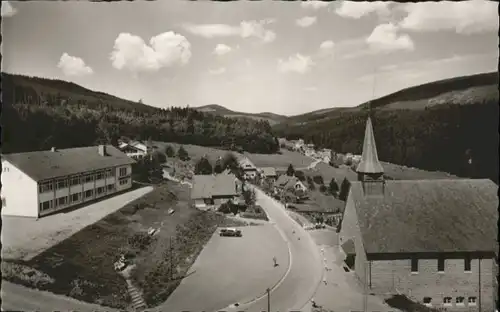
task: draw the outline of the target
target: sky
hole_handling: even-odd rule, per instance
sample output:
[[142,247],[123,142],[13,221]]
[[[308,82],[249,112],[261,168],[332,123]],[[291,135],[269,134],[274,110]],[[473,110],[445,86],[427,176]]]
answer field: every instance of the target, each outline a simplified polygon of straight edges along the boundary
[[170,0],[166,1],[103,2],[71,1],[2,1],[2,71],[71,81],[90,89],[109,93],[119,97],[158,107],[220,105],[235,111],[254,113],[265,112],[294,115],[331,107],[350,107],[404,88],[436,80],[498,70],[498,3],[483,0],[409,3],[385,2],[334,2],[304,1],[300,2],[262,1],[208,2]]

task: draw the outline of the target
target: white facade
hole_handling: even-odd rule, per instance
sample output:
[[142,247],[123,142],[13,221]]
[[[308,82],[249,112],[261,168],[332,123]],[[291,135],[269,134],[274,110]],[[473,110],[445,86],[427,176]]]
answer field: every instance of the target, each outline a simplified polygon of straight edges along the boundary
[[2,215],[16,215],[30,217],[38,217],[38,185],[33,179],[7,161],[2,159],[2,173],[1,178],[2,186],[1,190],[2,210]]
[[128,189],[132,186],[131,175],[132,170],[131,165],[127,165],[116,167],[112,167],[92,172],[87,172],[74,175],[49,179],[37,182],[25,174],[7,161],[3,161],[2,188],[2,215],[8,215],[32,217],[39,217],[86,202],[90,201],[118,192]]

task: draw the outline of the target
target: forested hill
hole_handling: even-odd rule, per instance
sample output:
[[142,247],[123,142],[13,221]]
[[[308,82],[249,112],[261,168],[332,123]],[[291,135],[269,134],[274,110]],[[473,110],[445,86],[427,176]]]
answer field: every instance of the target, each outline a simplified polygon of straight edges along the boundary
[[90,90],[70,82],[2,73],[2,152],[7,153],[50,149],[54,146],[60,148],[83,146],[107,142],[113,144],[122,136],[139,139],[150,139],[158,141],[169,141],[185,144],[192,144],[236,149],[259,153],[274,153],[280,148],[271,131],[271,126],[267,121],[229,118],[200,112],[192,108],[175,108],[162,109],[123,99],[100,92]]
[[[372,118],[379,157],[383,161],[429,170],[439,170],[466,177],[486,177],[498,183],[498,137],[499,111],[498,72],[444,80],[406,89],[373,101],[373,114]],[[307,141],[342,152],[361,153],[366,117],[366,103],[354,108],[337,108],[292,117],[283,123],[273,127],[277,134],[291,139],[300,137]]]
[[230,110],[220,105],[214,104],[210,104],[212,105],[207,105],[194,108],[202,112],[210,113],[226,117],[237,118],[246,118],[256,120],[266,120],[272,125],[276,124],[285,120],[288,116],[285,116],[268,112],[258,113],[255,114],[249,113],[238,112]]

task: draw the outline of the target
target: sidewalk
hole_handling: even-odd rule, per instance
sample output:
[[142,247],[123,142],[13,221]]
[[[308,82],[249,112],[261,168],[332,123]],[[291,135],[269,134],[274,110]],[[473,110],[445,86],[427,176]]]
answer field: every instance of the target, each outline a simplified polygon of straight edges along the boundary
[[385,304],[381,298],[369,295],[367,297],[367,309],[364,310],[364,296],[363,291],[356,282],[354,273],[350,272],[345,272],[342,267],[343,263],[342,255],[337,246],[329,246],[323,245],[318,247],[321,253],[324,257],[325,270],[324,274],[324,278],[314,296],[315,303],[324,310],[316,309],[314,310],[321,311],[350,312],[358,311],[377,312],[387,312],[398,311]]

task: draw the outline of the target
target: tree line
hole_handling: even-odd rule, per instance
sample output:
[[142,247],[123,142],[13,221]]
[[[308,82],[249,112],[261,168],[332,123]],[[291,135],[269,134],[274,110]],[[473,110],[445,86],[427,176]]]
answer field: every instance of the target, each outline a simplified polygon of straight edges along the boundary
[[[374,110],[371,115],[379,159],[393,163],[427,170],[448,172],[459,176],[477,178],[489,178],[498,183],[498,98],[492,98],[476,103],[470,103],[466,105],[442,105],[422,110]],[[368,113],[362,111],[340,113],[328,120],[299,126],[286,126],[276,130],[280,136],[284,136],[290,139],[302,138],[306,141],[310,141],[319,147],[330,148],[339,153],[349,153],[361,154],[366,120]]]
[[171,107],[166,109],[153,107],[120,99],[103,93],[92,91],[69,82],[8,74],[2,73],[3,128],[4,132],[2,151],[8,153],[50,149],[51,147],[66,148],[106,143],[116,145],[118,138],[123,136],[141,140],[147,139],[216,147],[233,150],[257,153],[276,153],[279,149],[279,145],[267,121],[230,118],[200,112],[192,108]]

